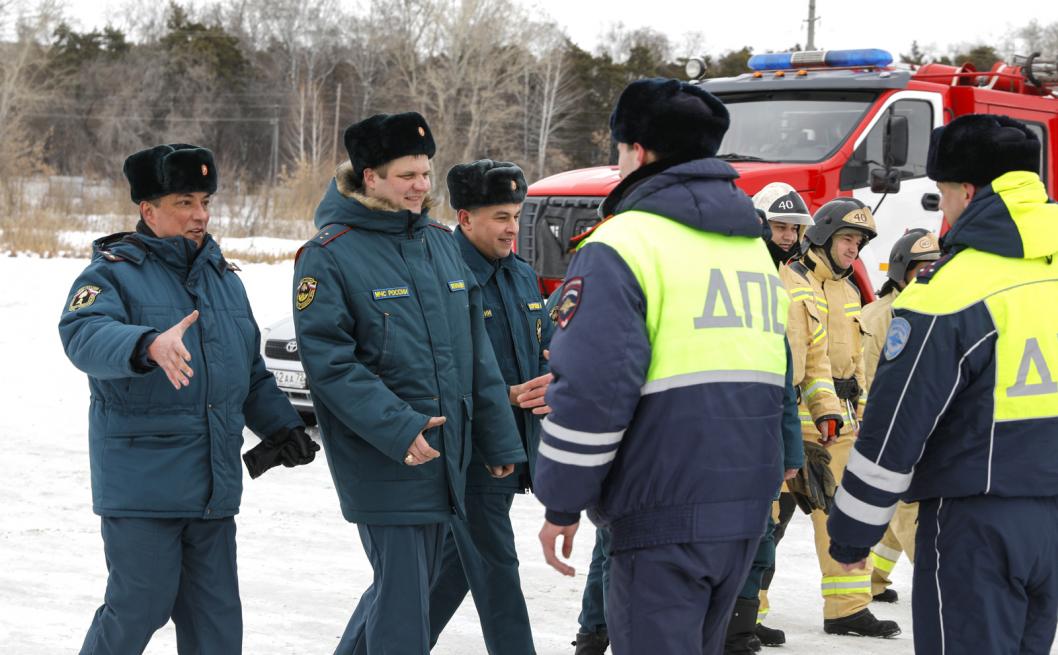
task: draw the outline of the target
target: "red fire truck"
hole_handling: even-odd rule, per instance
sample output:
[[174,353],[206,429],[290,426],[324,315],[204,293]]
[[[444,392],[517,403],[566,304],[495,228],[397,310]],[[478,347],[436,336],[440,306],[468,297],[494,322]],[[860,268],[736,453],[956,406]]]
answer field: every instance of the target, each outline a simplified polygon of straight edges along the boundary
[[[880,235],[864,249],[854,277],[866,303],[885,280],[888,256],[893,243],[910,228],[923,227],[941,233],[943,228],[936,185],[925,176],[930,130],[968,113],[1004,114],[1028,123],[1044,147],[1040,174],[1053,198],[1057,194],[1053,163],[1058,147],[1051,134],[1058,134],[1058,100],[1051,94],[1058,79],[1055,63],[1032,56],[1011,64],[997,63],[989,72],[977,71],[968,63],[958,67],[931,63],[912,71],[892,67],[892,56],[883,50],[862,50],[797,52],[756,55],[749,60],[750,73],[730,78],[703,79],[695,82],[724,100],[731,114],[731,124],[717,155],[732,164],[740,174],[737,184],[750,196],[772,181],[788,182],[802,194],[811,212],[837,196],[855,196],[874,210]],[[597,206],[619,181],[615,165],[559,173],[530,185],[522,215],[518,251],[539,273],[546,294],[559,284],[569,262],[569,240],[598,222]]]

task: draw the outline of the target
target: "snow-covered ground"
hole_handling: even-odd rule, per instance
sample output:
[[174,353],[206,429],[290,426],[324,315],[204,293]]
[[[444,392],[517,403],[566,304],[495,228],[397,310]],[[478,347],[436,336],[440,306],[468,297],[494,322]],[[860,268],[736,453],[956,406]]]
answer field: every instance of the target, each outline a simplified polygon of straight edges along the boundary
[[[88,393],[85,378],[64,357],[55,327],[71,284],[87,260],[0,257],[0,277],[8,291],[0,300],[0,518],[0,654],[27,655],[76,652],[104,591],[106,576],[98,518],[91,513],[86,427]],[[354,526],[343,521],[322,454],[312,466],[274,470],[254,482],[246,476],[242,511],[237,520],[241,592],[244,608],[246,654],[332,653],[349,615],[372,576]],[[910,606],[910,565],[902,560],[894,578],[902,602],[872,608],[879,617],[897,619],[905,633],[889,641],[823,635],[819,579],[809,520],[798,513],[779,551],[779,568],[772,590],[773,610],[767,624],[787,630],[788,646],[772,654],[856,653],[860,655],[906,655],[912,653]],[[518,497],[512,510],[522,562],[522,579],[540,655],[569,654],[592,543],[590,524],[578,535],[574,555],[577,577],[564,578],[545,565],[536,537],[543,517],[542,507],[531,497]],[[244,265],[242,273],[258,323],[266,326],[289,312],[292,263]],[[468,598],[433,652],[452,655],[485,653],[472,603]],[[154,636],[147,653],[175,653],[175,638],[171,623]],[[249,445],[257,439],[247,432]]]

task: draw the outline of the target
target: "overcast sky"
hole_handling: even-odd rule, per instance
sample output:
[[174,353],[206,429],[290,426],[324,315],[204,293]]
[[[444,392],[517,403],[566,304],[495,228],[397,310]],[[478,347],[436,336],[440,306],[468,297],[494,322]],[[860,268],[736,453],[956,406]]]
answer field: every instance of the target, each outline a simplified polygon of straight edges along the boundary
[[[685,42],[685,34],[694,31],[702,33],[706,52],[714,54],[748,45],[759,51],[784,49],[795,43],[805,44],[808,0],[762,0],[717,2],[704,0],[522,0],[554,18],[580,47],[593,51],[607,25],[621,21],[628,28],[651,27],[668,35],[676,46]],[[1052,0],[1007,0],[1002,3],[929,2],[922,0],[892,0],[865,2],[850,0],[817,0],[816,45],[828,48],[878,47],[889,50],[895,57],[908,50],[913,39],[941,54],[962,43],[983,42],[1001,47],[1007,34],[1034,18],[1044,25],[1058,22],[1058,4]],[[68,13],[84,28],[102,25],[118,16],[125,0],[67,0]],[[980,9],[991,5],[994,16]]]

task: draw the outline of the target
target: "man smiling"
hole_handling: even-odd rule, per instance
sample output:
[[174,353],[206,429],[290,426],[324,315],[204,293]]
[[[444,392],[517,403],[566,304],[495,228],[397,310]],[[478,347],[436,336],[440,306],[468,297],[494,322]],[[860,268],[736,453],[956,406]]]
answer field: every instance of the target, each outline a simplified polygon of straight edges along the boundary
[[481,290],[447,227],[430,220],[428,199],[434,140],[425,119],[416,112],[374,115],[347,128],[344,141],[351,160],[339,167],[318,208],[315,221],[321,231],[298,252],[294,279],[295,329],[332,474],[345,519],[356,524],[376,577],[362,597],[335,652],[426,654],[430,648],[429,590],[439,571],[448,520],[465,517],[464,492],[472,446],[487,476],[508,477],[526,457],[484,324]]
[[454,518],[449,524],[441,574],[431,590],[431,645],[465,598],[468,588],[472,592],[489,654],[534,654],[533,640],[518,570],[519,563],[509,514],[515,494],[530,490],[539,440],[539,414],[547,413],[543,398],[551,378],[545,356],[554,323],[546,316],[537,278],[531,266],[512,252],[527,186],[522,170],[512,163],[485,160],[454,166],[446,177],[452,207],[457,210],[459,225],[454,234],[463,256],[482,288],[484,321],[505,384],[528,462],[517,467],[513,475],[500,479],[490,476],[480,453],[473,454],[467,476],[466,521]]

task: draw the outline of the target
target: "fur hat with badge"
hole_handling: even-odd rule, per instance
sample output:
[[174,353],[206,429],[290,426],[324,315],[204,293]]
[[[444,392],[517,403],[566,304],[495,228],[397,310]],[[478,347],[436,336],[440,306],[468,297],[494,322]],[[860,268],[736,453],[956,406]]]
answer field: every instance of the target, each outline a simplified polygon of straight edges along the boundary
[[186,144],[165,144],[142,150],[128,157],[124,163],[123,172],[129,182],[131,199],[136,203],[175,193],[203,192],[213,194],[217,191],[218,179],[213,153],[208,149]]
[[455,209],[473,209],[486,206],[506,204],[522,204],[527,192],[527,184],[522,170],[513,163],[484,159],[456,165],[448,172],[447,181],[451,206]]
[[674,79],[649,78],[633,82],[627,86],[620,96],[610,118],[610,127],[613,138],[620,143],[631,144],[636,143],[665,157],[705,158],[714,156],[730,123],[728,110],[720,100],[699,86]]
[[969,114],[955,119],[945,126],[936,128],[932,131],[927,159],[927,174],[930,179],[939,182],[969,183],[979,187],[986,186],[1001,175],[1013,171],[1038,172],[1040,168],[1041,146],[1037,137],[1024,123],[1003,115]]
[[376,114],[349,126],[344,132],[344,143],[357,179],[362,179],[363,169],[372,168],[404,156],[423,155],[432,158],[436,151],[436,146],[430,129],[425,119],[417,111],[395,114]]

